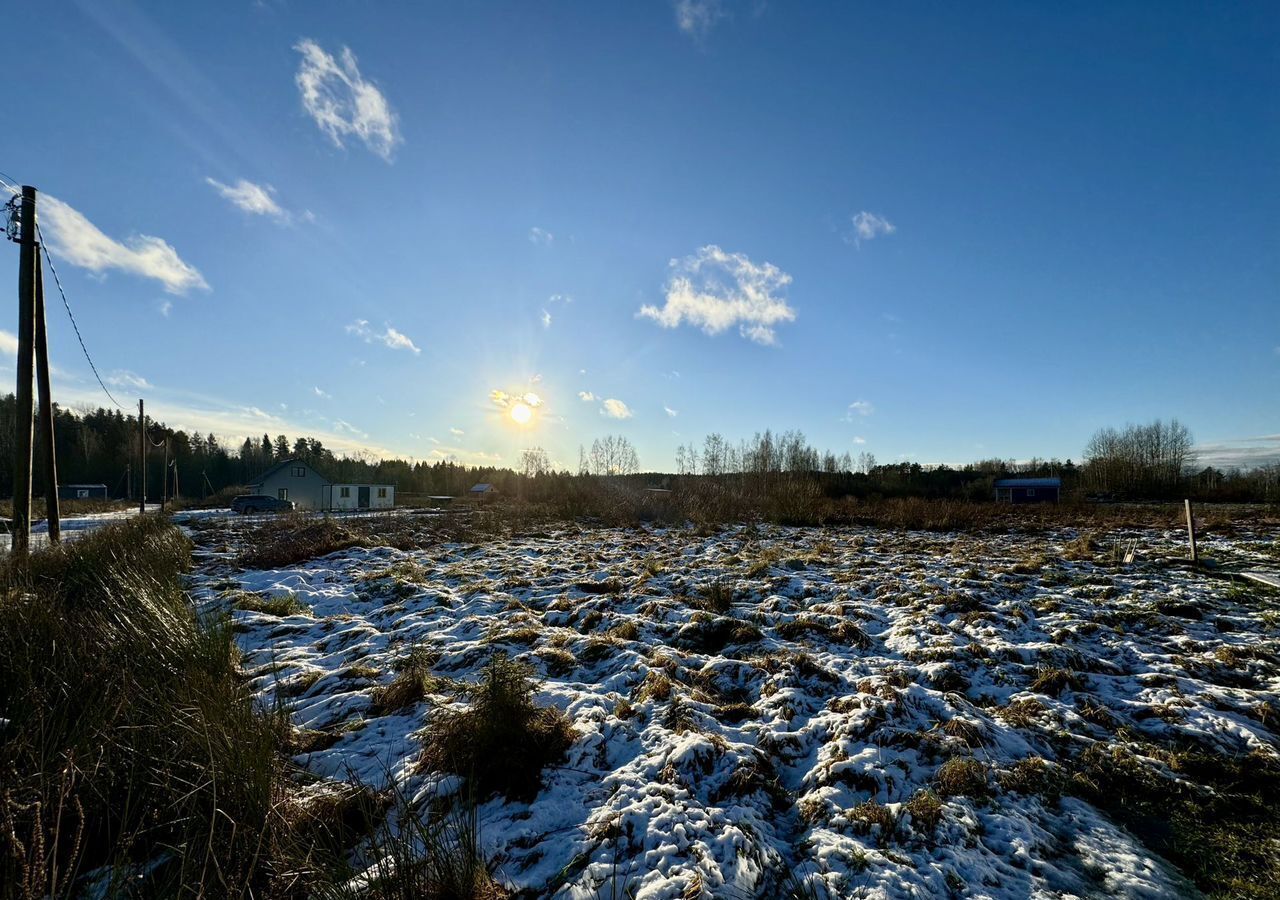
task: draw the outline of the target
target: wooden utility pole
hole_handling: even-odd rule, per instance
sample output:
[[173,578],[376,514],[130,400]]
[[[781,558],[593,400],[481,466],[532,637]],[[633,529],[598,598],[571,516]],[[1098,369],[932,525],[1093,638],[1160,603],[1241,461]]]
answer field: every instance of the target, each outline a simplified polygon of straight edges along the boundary
[[126,498],[132,500],[132,467],[131,463],[127,463],[126,468]]
[[173,498],[175,502],[180,500],[180,488],[178,462],[176,456],[172,464],[173,470]]
[[168,497],[169,469],[169,440],[166,435],[164,442],[163,462],[162,475],[163,480],[162,485],[160,510],[162,514],[165,510],[166,502]]
[[36,188],[23,185],[19,209],[20,238],[18,343],[16,384],[16,444],[13,501],[12,552],[17,557],[25,557],[29,551],[30,539],[34,421],[33,394],[33,356],[35,337],[36,278],[39,267],[36,240]]
[[1194,521],[1193,516],[1192,504],[1189,498],[1184,499],[1186,520],[1189,540],[1190,558],[1192,562],[1198,562],[1198,554]]
[[36,247],[35,307],[35,352],[36,374],[39,397],[38,424],[42,445],[45,482],[46,513],[50,543],[60,543],[60,515],[53,408],[52,404],[43,279],[42,274],[41,249]]
[[146,482],[147,442],[145,420],[144,401],[139,398],[139,441],[140,463],[140,514],[145,514],[146,492]]

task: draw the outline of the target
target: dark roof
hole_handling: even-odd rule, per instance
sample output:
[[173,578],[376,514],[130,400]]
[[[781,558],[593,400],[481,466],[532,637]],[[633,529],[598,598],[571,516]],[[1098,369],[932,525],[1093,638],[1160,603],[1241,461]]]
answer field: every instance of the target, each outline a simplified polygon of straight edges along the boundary
[[1062,479],[1055,477],[1049,478],[1013,478],[996,480],[993,485],[998,488],[1036,488],[1043,487],[1060,488]]
[[64,483],[59,485],[60,487],[67,488],[97,488],[106,489],[108,485],[97,483],[82,483],[72,484]]
[[326,481],[329,480],[314,467],[301,458],[294,457],[282,461],[270,467],[254,479],[249,481],[247,485],[260,485],[273,475],[290,465],[295,464],[303,465],[310,469]]
[[488,483],[478,483],[471,488],[470,487],[470,492],[479,493],[487,492],[493,490],[492,485]]

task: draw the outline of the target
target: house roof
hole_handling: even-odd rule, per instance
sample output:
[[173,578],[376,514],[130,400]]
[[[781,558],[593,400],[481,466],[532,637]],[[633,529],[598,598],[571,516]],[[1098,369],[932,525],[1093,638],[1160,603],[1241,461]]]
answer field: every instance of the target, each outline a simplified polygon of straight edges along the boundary
[[478,483],[471,488],[469,492],[478,493],[490,492],[493,488],[491,484],[487,483]]
[[1062,479],[1055,477],[1047,478],[1021,478],[999,479],[994,482],[994,486],[998,488],[1034,488],[1045,487],[1060,488]]
[[247,485],[259,485],[265,482],[269,478],[286,467],[295,464],[299,464],[305,466],[310,469],[327,482],[328,480],[316,468],[297,456],[282,461],[272,466],[267,469],[254,479],[249,481]]
[[65,483],[60,485],[60,487],[67,488],[97,488],[106,489],[107,485],[99,483]]

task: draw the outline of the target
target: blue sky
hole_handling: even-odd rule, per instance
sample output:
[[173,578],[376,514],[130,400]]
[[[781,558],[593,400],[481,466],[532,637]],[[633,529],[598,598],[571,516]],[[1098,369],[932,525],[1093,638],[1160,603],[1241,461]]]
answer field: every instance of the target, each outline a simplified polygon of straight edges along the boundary
[[[41,219],[93,358],[126,407],[141,395],[166,422],[239,440],[246,434],[316,434],[339,449],[513,463],[522,447],[539,444],[566,467],[595,436],[623,433],[637,445],[643,468],[671,469],[675,446],[717,430],[734,439],[767,427],[802,429],[817,446],[890,460],[955,463],[992,455],[1077,457],[1096,427],[1176,415],[1217,460],[1280,457],[1280,19],[1269,4],[801,4],[694,1],[636,3],[129,3],[97,1],[10,7],[9,77],[0,171],[49,195]],[[104,402],[52,292],[49,327],[59,396],[66,404]],[[528,392],[541,399],[526,426],[511,421],[511,403]],[[17,250],[0,255],[0,284],[16,283]],[[0,342],[11,351],[17,314],[12,305]]]

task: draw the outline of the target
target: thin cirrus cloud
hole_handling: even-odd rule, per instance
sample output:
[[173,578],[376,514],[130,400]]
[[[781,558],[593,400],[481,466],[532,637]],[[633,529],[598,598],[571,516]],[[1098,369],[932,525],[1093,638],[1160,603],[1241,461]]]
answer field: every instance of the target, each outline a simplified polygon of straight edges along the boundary
[[168,293],[178,295],[185,294],[194,289],[209,290],[209,285],[197,269],[182,259],[174,248],[163,239],[148,235],[134,235],[121,242],[106,235],[83,214],[64,202],[45,193],[39,200],[40,231],[56,259],[96,274],[103,274],[113,270],[158,281]]
[[675,0],[673,5],[677,26],[682,33],[694,38],[705,37],[726,14],[722,0]]
[[860,248],[863,241],[870,241],[880,236],[887,236],[896,232],[896,226],[882,216],[863,210],[851,217],[852,230],[846,235],[846,241]]
[[386,161],[391,162],[395,148],[402,142],[398,126],[398,117],[383,93],[360,73],[355,55],[345,45],[336,58],[312,40],[303,38],[293,48],[303,56],[295,78],[305,110],[325,135],[338,147],[343,148],[348,137],[358,139],[371,151]]
[[600,411],[601,415],[609,418],[622,420],[631,418],[633,413],[624,401],[613,398],[607,398],[602,401]]
[[357,336],[367,343],[378,342],[393,350],[408,350],[416,355],[422,352],[410,338],[390,325],[386,325],[382,332],[372,328],[367,320],[360,319],[346,326],[347,333]]
[[528,235],[528,240],[535,245],[548,246],[554,242],[554,234],[537,226],[530,228]]
[[791,276],[771,263],[755,263],[742,253],[729,253],[714,244],[700,248],[695,254],[670,263],[673,273],[666,286],[664,306],[644,305],[638,312],[639,317],[651,319],[664,328],[674,328],[686,323],[699,328],[708,335],[717,335],[736,325],[741,336],[761,345],[777,344],[776,325],[796,320],[796,312],[781,295],[792,281]]
[[233,185],[229,185],[207,176],[205,181],[235,207],[248,214],[268,217],[282,223],[290,223],[293,218],[291,213],[279,205],[274,196],[275,190],[271,185],[260,185],[242,178]]
[[663,408],[667,416],[673,418],[679,415],[678,411],[670,407],[664,405]]
[[105,378],[106,382],[114,387],[142,390],[149,390],[154,387],[146,378],[127,370],[116,370]]
[[848,405],[845,417],[845,421],[853,421],[855,416],[867,417],[873,414],[875,410],[874,405],[867,401],[860,399]]

